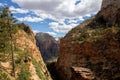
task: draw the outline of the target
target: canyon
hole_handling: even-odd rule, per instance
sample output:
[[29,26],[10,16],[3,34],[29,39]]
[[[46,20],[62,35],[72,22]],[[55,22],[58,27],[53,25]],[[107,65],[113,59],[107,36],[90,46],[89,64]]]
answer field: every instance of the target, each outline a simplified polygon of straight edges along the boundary
[[[31,28],[27,25],[23,23],[13,23],[8,16],[12,15],[10,13],[8,14],[0,13],[0,80],[5,80],[3,79],[10,80],[120,80],[120,4],[120,0],[103,0],[101,7],[101,10],[94,16],[93,16],[77,26],[69,31],[65,36],[66,37],[61,38],[60,41],[56,41],[55,38],[46,33],[40,33],[34,34]],[[7,11],[8,7],[4,9]]]

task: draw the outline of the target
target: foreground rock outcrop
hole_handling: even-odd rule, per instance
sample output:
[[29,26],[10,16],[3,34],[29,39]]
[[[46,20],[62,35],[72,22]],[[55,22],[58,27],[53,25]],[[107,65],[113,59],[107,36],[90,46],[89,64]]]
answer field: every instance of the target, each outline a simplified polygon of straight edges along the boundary
[[94,80],[94,76],[95,77],[92,71],[89,69],[88,68],[76,67],[72,66],[74,67],[71,68],[72,74],[71,80],[74,80],[72,79],[77,80],[79,79],[80,80]]
[[39,48],[39,49],[41,52],[43,59],[45,62],[53,59],[57,57],[58,57],[59,51],[59,42],[54,39],[56,38],[54,38],[48,34],[46,33],[37,33],[36,36],[37,45]]
[[64,38],[60,40],[60,55],[57,62],[56,66],[59,76],[61,79],[62,80],[119,80],[120,78],[120,22],[120,17],[119,19],[120,13],[120,8],[119,3],[120,5],[120,0],[103,0],[102,7],[98,14],[91,18],[87,20],[70,31]]

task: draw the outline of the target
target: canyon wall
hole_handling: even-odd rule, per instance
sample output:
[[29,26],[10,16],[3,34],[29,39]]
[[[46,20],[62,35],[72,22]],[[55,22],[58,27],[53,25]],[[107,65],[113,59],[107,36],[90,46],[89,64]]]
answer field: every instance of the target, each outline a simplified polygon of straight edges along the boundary
[[59,76],[61,80],[116,80],[120,79],[120,36],[120,28],[119,24],[120,20],[119,18],[120,10],[120,5],[119,7],[120,1],[118,0],[103,0],[102,6],[100,11],[95,16],[91,18],[74,28],[70,31],[68,33],[64,38],[60,40],[60,55],[57,62],[56,66]]

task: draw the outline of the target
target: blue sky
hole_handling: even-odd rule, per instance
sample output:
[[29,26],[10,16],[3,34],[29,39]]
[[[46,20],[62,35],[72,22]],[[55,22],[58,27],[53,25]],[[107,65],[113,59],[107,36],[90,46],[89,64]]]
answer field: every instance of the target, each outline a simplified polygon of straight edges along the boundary
[[48,33],[53,36],[56,37],[62,37],[70,30],[88,18],[96,14],[100,9],[101,4],[102,0],[0,0],[0,6],[9,6],[10,9],[14,15],[14,16],[19,22],[23,22],[31,27],[34,33],[43,32]]

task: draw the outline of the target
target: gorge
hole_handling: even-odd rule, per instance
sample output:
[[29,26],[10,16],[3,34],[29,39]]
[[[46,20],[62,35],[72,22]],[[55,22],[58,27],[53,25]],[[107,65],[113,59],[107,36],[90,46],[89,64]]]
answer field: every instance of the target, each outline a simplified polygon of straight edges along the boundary
[[42,32],[34,34],[31,28],[27,25],[23,23],[19,23],[15,22],[14,18],[10,11],[7,7],[2,10],[0,10],[0,80],[120,80],[120,4],[120,0],[103,0],[102,3],[100,11],[95,15],[80,24],[74,28],[73,28],[62,38],[58,41],[55,40],[55,38],[46,33],[42,33]]

